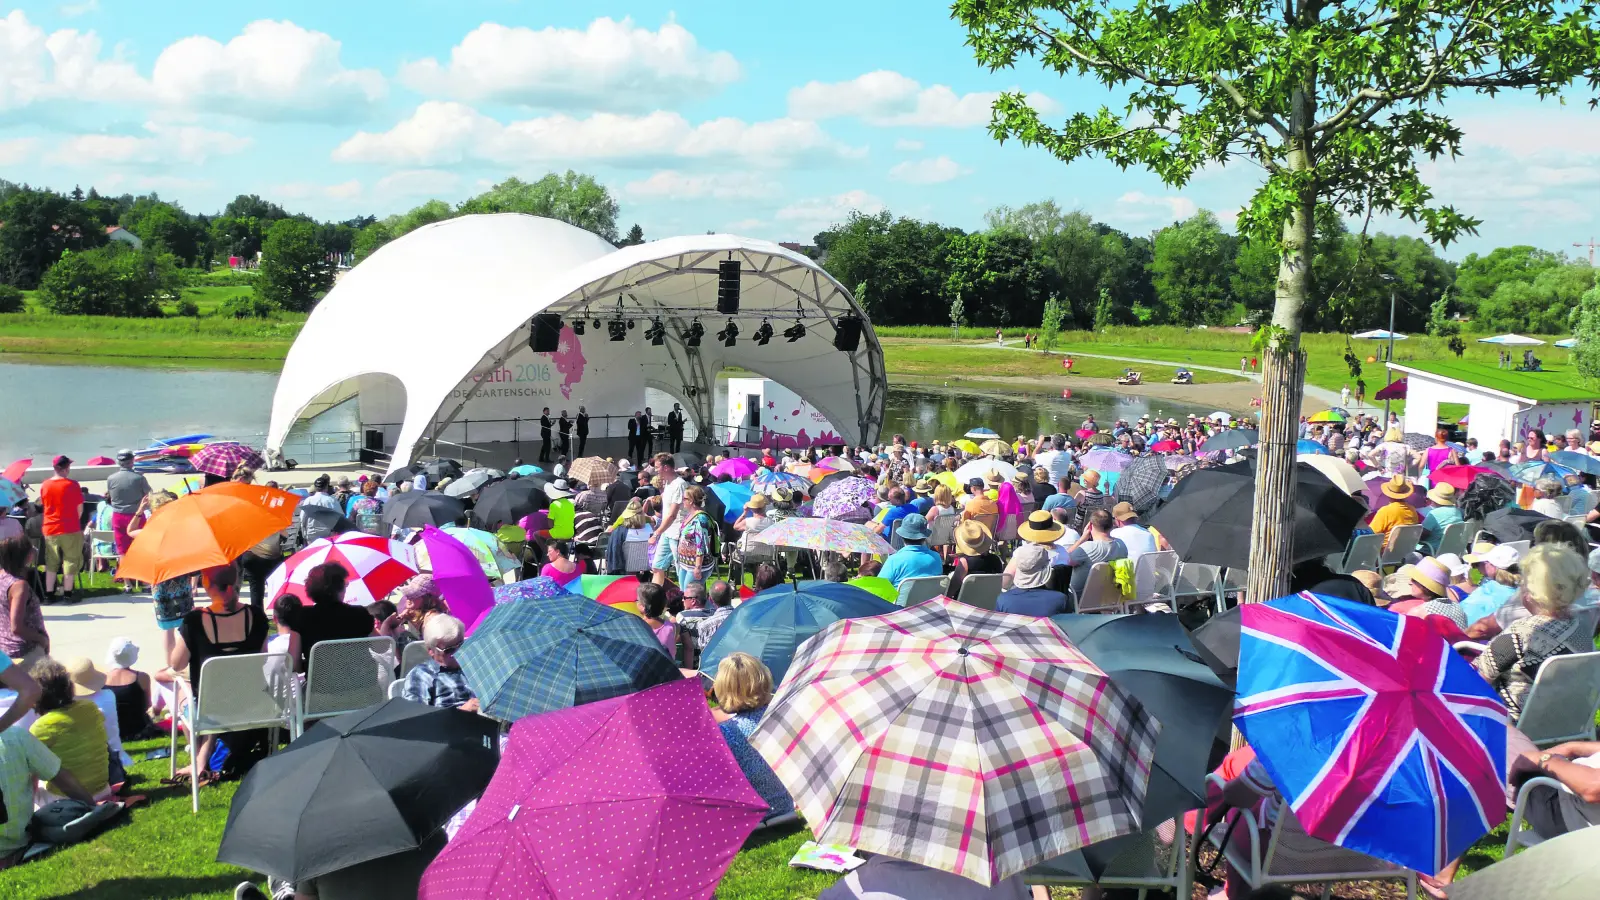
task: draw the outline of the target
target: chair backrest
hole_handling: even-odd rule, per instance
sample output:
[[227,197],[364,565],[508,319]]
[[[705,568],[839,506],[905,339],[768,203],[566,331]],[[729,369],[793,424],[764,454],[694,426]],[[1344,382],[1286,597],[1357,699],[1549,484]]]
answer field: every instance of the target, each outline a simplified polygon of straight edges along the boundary
[[781,554],[780,548],[774,545],[762,542],[747,534],[742,537],[741,544],[741,552],[745,570],[752,570],[761,562],[777,562]]
[[1111,566],[1103,561],[1092,565],[1086,577],[1081,594],[1077,599],[1076,608],[1077,613],[1114,612],[1122,612],[1123,604],[1121,591],[1116,583]]
[[948,511],[933,519],[929,524],[930,535],[927,541],[927,547],[936,548],[953,545],[954,541],[954,532],[959,522],[959,516],[952,511]]
[[1457,522],[1445,526],[1441,531],[1437,546],[1436,556],[1448,553],[1460,555],[1467,551],[1467,530],[1468,526],[1466,522]]
[[1356,851],[1325,842],[1306,833],[1287,804],[1279,802],[1278,817],[1262,859],[1262,871],[1276,881],[1291,876],[1303,876],[1309,882],[1339,874],[1339,880],[1361,880],[1362,876],[1401,877],[1408,870]]
[[1572,740],[1593,740],[1595,733],[1595,715],[1600,709],[1600,651],[1557,656],[1547,659],[1540,667],[1531,690],[1525,699],[1517,725],[1534,743],[1541,746]]
[[1342,574],[1348,574],[1361,570],[1377,570],[1383,546],[1384,536],[1377,534],[1364,534],[1352,538],[1340,569]]
[[1135,564],[1134,582],[1135,586],[1135,600],[1141,603],[1153,601],[1174,601],[1174,585],[1179,563],[1178,555],[1174,550],[1142,553]]
[[312,647],[309,656],[301,718],[320,718],[360,709],[383,701],[389,684],[393,653],[393,640],[387,637],[366,637],[351,639],[321,641]]
[[1210,597],[1215,595],[1221,578],[1221,568],[1216,565],[1199,563],[1181,562],[1173,583],[1175,594],[1178,598],[1193,597]]
[[404,679],[411,669],[429,659],[425,641],[417,640],[405,646],[401,656],[399,678]]
[[1506,542],[1508,546],[1516,550],[1519,555],[1526,554],[1531,547],[1532,542],[1528,540],[1516,541]]
[[1004,574],[968,574],[962,581],[959,595],[956,599],[960,602],[987,610],[994,610],[1003,585]]
[[976,521],[987,529],[991,537],[997,537],[998,523],[999,516],[996,512],[992,514],[977,515],[970,517],[972,521]]
[[1422,525],[1402,525],[1392,528],[1388,534],[1384,549],[1380,557],[1380,564],[1387,565],[1408,562],[1410,556],[1417,548],[1417,544],[1422,535]]
[[216,657],[205,661],[201,668],[198,704],[194,718],[194,734],[199,735],[257,728],[286,726],[291,719],[294,675],[288,654],[263,653]]
[[[97,558],[116,558],[117,555],[114,548],[115,536],[113,531],[89,530],[85,532],[85,540],[91,551],[91,555]],[[95,552],[102,545],[108,545],[111,549],[105,552]]]
[[1576,525],[1581,528],[1587,524],[1587,514],[1571,514],[1564,517],[1564,521],[1570,524]]
[[944,592],[947,578],[943,576],[926,576],[903,579],[898,586],[898,603],[903,606],[912,606],[940,596]]
[[401,698],[405,683],[404,679],[398,679],[389,685],[387,692],[387,698],[392,700]]
[[1000,527],[999,532],[995,535],[997,540],[1003,542],[1013,542],[1019,539],[1018,532],[1022,519],[1014,515],[1004,517],[1005,521]]
[[648,541],[630,541],[624,543],[623,561],[626,574],[648,570],[650,566],[650,553]]

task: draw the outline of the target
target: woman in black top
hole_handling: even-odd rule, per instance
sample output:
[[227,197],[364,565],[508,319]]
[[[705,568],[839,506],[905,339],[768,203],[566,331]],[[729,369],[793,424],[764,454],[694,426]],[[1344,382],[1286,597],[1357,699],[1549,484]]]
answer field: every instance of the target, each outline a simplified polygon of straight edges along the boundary
[[956,552],[952,571],[945,595],[954,598],[958,597],[961,585],[967,574],[1001,574],[1004,570],[1004,562],[993,551],[993,539],[985,525],[973,520],[966,520],[955,531],[955,546]]
[[295,664],[297,673],[306,672],[311,648],[321,641],[367,637],[374,633],[374,621],[364,608],[344,603],[344,593],[348,577],[347,571],[337,563],[325,563],[315,567],[308,573],[305,588],[311,603],[289,615],[285,624],[299,636],[299,653]]
[[[268,631],[265,616],[248,605],[240,605],[238,594],[238,571],[232,564],[204,570],[205,588],[212,601],[211,606],[194,609],[185,616],[180,626],[169,659],[170,671],[174,674],[187,667],[190,689],[198,692],[202,666],[210,658],[264,652]],[[201,741],[194,765],[199,777],[204,777],[205,767],[215,743],[215,735],[207,735]]]

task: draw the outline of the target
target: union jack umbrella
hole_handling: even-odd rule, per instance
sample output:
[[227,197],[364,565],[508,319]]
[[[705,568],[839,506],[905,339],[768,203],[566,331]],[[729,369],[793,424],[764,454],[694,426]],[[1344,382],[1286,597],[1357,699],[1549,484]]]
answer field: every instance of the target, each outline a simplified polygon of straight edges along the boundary
[[266,587],[270,599],[275,599],[292,588],[304,598],[305,581],[312,568],[323,563],[335,563],[343,567],[349,575],[344,597],[346,604],[364,606],[377,602],[418,573],[417,565],[413,548],[400,542],[358,532],[346,532],[327,538],[318,539],[288,559],[268,577]]
[[1506,711],[1491,687],[1423,620],[1335,598],[1305,593],[1241,607],[1240,656],[1234,719],[1306,831],[1314,837],[1428,874],[1436,873],[1505,818]]
[[802,645],[750,744],[770,763],[820,842],[841,844],[938,868],[988,886],[1048,859],[1144,828],[1141,817],[1160,725],[1139,703],[1086,658],[1051,619],[989,612],[944,597],[874,617],[836,620]]
[[221,441],[206,444],[192,454],[189,461],[195,469],[201,472],[223,478],[229,478],[241,464],[257,469],[264,465],[264,460],[258,452],[246,445],[232,441]]

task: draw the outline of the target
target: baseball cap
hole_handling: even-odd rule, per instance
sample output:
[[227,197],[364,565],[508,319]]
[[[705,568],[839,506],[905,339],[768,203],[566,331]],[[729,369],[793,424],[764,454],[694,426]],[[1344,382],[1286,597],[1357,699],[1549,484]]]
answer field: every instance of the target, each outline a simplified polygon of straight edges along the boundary
[[133,459],[135,454],[131,449],[124,448],[120,450],[115,454],[115,458],[120,461]]
[[1509,568],[1517,565],[1520,560],[1520,553],[1516,548],[1506,544],[1489,544],[1481,542],[1473,547],[1473,552],[1465,555],[1464,560],[1470,564],[1485,563],[1493,565],[1498,569]]
[[71,465],[73,461],[68,457],[64,455],[58,455],[52,459],[52,467],[59,467]]
[[1128,503],[1124,501],[1114,505],[1111,511],[1113,517],[1119,520],[1127,518],[1132,518],[1137,515],[1135,509]]
[[1464,577],[1470,570],[1470,565],[1463,560],[1458,554],[1446,553],[1435,557],[1436,561],[1447,569],[1452,577]]

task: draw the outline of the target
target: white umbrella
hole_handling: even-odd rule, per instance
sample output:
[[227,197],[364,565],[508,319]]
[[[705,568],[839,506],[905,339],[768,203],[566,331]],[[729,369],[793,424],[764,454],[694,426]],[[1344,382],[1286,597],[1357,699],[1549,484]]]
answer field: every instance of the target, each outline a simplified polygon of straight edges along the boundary
[[965,484],[974,478],[982,479],[991,470],[997,472],[1007,481],[1011,480],[1017,473],[1016,468],[1010,464],[998,459],[985,457],[968,463],[956,470],[955,477],[960,483]]
[[1525,346],[1544,345],[1544,340],[1513,334],[1505,334],[1477,340],[1481,343],[1487,343],[1500,345]]
[[1568,349],[1574,348],[1578,343],[1577,338],[1569,338],[1554,342],[1554,346],[1559,348]]
[[1215,411],[1208,415],[1206,419],[1223,424],[1227,424],[1231,423],[1233,417],[1228,413],[1221,411]]
[[1352,337],[1357,339],[1386,341],[1391,339],[1396,341],[1408,339],[1406,335],[1392,332],[1384,329],[1375,329],[1354,334]]
[[1365,487],[1364,481],[1354,467],[1343,459],[1335,456],[1322,454],[1299,454],[1296,459],[1315,468],[1324,475],[1336,486],[1353,496],[1363,491]]

